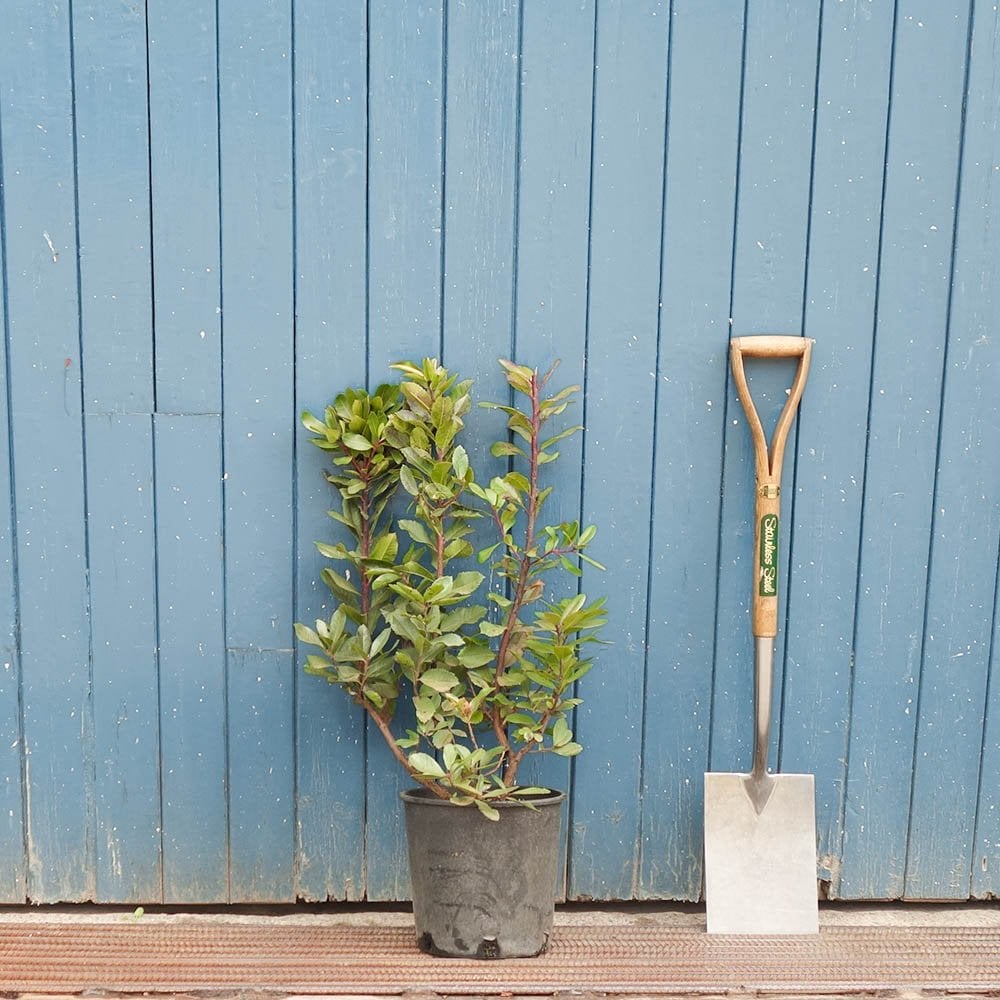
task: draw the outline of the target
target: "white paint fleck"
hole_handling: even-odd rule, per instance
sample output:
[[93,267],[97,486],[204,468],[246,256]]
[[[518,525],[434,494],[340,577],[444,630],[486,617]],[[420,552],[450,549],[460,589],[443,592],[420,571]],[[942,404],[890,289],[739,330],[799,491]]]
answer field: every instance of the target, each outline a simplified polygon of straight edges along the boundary
[[51,238],[47,231],[43,231],[42,235],[47,245],[51,255],[53,263],[59,262],[59,253],[54,246]]

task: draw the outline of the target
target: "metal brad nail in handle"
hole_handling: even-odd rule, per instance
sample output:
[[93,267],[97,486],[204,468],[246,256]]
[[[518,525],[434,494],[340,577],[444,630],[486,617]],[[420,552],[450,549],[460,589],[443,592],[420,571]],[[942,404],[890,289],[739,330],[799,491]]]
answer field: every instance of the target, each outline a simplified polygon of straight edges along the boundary
[[[799,336],[779,335],[755,335],[732,339],[730,350],[731,365],[738,396],[746,414],[751,433],[755,459],[755,517],[753,570],[752,631],[755,638],[755,739],[751,781],[766,799],[767,761],[770,738],[774,643],[777,631],[778,591],[778,549],[780,514],[780,487],[785,443],[803,392],[809,368],[813,340]],[[744,358],[799,358],[798,369],[769,445],[749,389],[743,363]]]

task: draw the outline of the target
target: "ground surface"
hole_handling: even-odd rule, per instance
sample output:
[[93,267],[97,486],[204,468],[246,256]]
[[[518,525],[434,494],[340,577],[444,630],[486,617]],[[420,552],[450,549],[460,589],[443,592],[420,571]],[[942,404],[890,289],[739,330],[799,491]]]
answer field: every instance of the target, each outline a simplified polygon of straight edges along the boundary
[[409,1000],[443,996],[482,997],[733,997],[758,996],[803,997],[874,996],[904,999],[929,996],[974,997],[1000,996],[1000,905],[862,907],[829,905],[822,910],[819,936],[774,938],[708,936],[703,913],[695,909],[651,906],[559,910],[551,948],[537,959],[484,962],[431,958],[415,949],[411,915],[403,911],[331,909],[323,912],[223,913],[135,913],[93,908],[0,911],[0,996],[22,998],[133,996],[236,997],[404,996]]

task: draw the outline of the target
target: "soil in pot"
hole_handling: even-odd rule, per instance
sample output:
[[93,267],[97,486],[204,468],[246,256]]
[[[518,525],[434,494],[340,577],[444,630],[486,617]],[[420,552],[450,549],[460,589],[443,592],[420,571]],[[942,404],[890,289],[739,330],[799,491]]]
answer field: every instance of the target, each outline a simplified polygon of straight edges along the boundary
[[515,802],[494,804],[501,813],[498,821],[487,820],[474,806],[457,806],[421,788],[400,793],[404,802],[417,941],[422,950],[439,956],[489,959],[536,956],[545,950],[552,930],[559,847],[560,813],[564,795],[558,792],[532,798],[533,810]]

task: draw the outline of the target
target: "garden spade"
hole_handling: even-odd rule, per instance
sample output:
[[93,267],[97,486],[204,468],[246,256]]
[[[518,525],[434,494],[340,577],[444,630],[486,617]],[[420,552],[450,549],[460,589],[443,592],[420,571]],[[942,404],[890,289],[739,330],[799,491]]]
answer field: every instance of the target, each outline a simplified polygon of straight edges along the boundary
[[[755,459],[755,522],[753,564],[752,628],[755,650],[755,721],[753,762],[750,773],[705,773],[705,890],[709,934],[810,934],[818,932],[814,775],[808,774],[771,774],[766,770],[771,728],[772,677],[778,606],[778,544],[781,472],[786,439],[804,389],[813,340],[795,336],[756,335],[731,340],[731,364],[736,388],[751,430]],[[798,369],[769,445],[749,389],[743,365],[743,356],[766,359],[799,357]]]

